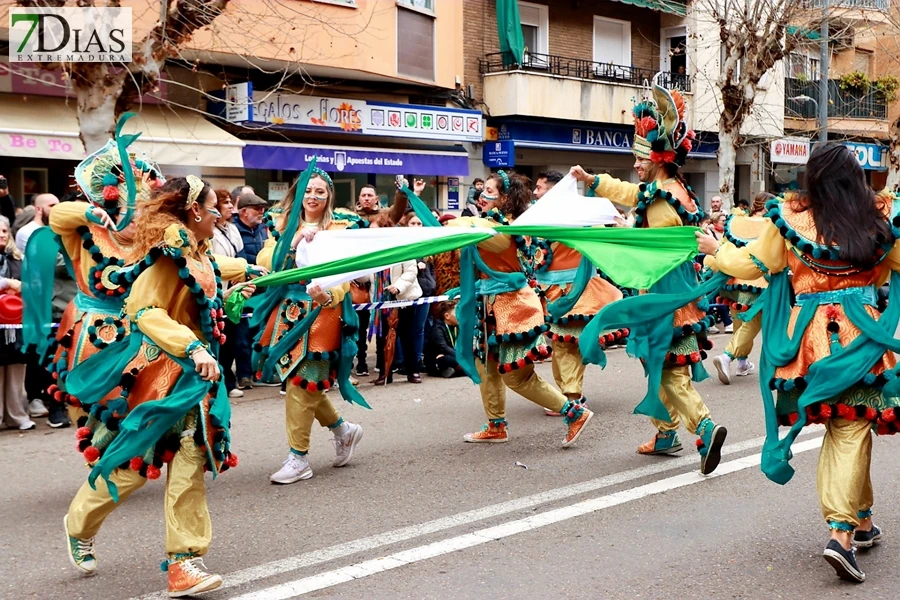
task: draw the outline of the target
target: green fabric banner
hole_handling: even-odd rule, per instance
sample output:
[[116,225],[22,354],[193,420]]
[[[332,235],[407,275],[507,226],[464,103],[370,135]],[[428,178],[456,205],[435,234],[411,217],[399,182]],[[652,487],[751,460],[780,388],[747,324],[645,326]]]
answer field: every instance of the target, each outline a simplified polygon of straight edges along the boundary
[[23,339],[25,347],[34,347],[42,358],[50,345],[52,313],[52,303],[56,264],[59,245],[57,235],[47,226],[37,229],[32,235],[26,248],[22,271],[23,327]]
[[524,42],[517,0],[497,0],[496,9],[499,45],[502,55],[503,65],[506,67],[517,64],[522,64],[524,60]]
[[[511,226],[501,228],[502,234],[534,236],[560,242],[581,252],[617,284],[623,287],[644,289],[649,288],[680,265],[689,260],[698,252],[693,227],[675,227],[654,229],[598,228],[542,226]],[[450,251],[484,241],[490,237],[488,233],[472,232],[448,237],[402,245],[385,250],[341,259],[318,265],[281,271],[253,280],[257,287],[289,284],[327,276],[384,266]],[[233,322],[238,322],[245,300],[241,294],[233,293],[226,302],[226,313]]]

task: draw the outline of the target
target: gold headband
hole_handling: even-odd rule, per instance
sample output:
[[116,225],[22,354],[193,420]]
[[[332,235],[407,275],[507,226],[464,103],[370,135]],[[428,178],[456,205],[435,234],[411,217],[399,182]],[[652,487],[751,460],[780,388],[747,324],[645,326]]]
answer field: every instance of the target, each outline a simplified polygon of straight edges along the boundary
[[189,192],[187,198],[186,208],[190,208],[194,202],[198,201],[201,192],[204,186],[204,184],[202,180],[196,176],[191,174],[186,177],[189,187]]

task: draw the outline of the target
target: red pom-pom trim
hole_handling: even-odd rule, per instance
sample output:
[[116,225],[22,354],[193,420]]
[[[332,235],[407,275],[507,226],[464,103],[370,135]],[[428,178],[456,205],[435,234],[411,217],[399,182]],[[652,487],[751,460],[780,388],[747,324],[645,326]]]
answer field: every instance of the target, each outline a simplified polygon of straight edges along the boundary
[[232,452],[225,460],[225,464],[230,468],[234,468],[238,466],[239,462],[238,456]]
[[147,468],[146,475],[147,479],[152,480],[158,479],[161,473],[160,469],[154,465],[149,465]]
[[175,452],[171,450],[167,450],[165,451],[164,451],[161,458],[164,463],[169,463],[174,459],[175,453]]
[[92,446],[88,446],[83,452],[83,456],[87,462],[92,463],[97,461],[100,457],[100,451],[96,447]]
[[832,406],[827,404],[821,404],[820,415],[823,419],[828,419],[832,417],[833,411]]
[[76,439],[81,440],[91,437],[92,431],[87,427],[81,427],[76,430]]
[[799,417],[798,413],[794,412],[796,413],[790,413],[788,416],[788,424],[792,426],[798,421]]
[[131,470],[136,471],[140,471],[144,464],[142,457],[135,457],[131,459],[129,465]]
[[306,390],[309,392],[313,392],[317,391],[317,384],[314,382],[308,382],[306,385]]
[[866,409],[865,418],[869,421],[876,421],[878,418],[878,411],[875,409],[870,407]]
[[666,151],[662,152],[650,151],[650,160],[653,162],[658,164],[671,163],[675,162],[676,158],[676,155],[674,151]]
[[118,190],[116,186],[109,185],[104,187],[102,193],[103,199],[107,201],[118,200],[119,196]]

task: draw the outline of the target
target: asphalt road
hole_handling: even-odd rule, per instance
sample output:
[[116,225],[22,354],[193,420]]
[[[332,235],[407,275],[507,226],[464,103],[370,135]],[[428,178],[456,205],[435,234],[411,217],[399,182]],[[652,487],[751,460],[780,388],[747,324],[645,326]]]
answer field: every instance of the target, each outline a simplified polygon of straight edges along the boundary
[[[481,426],[484,417],[476,387],[469,381],[427,379],[418,387],[401,380],[386,388],[362,387],[374,410],[339,404],[346,419],[363,424],[366,436],[350,466],[334,470],[330,434],[315,428],[310,455],[314,478],[286,487],[271,486],[267,477],[279,467],[287,452],[282,401],[275,388],[261,388],[234,402],[233,437],[241,465],[208,485],[215,539],[205,564],[225,577],[225,588],[203,596],[214,600],[300,598],[420,599],[590,598],[745,599],[899,598],[896,538],[900,507],[889,500],[900,495],[895,439],[876,439],[873,474],[876,520],[887,533],[884,544],[859,557],[868,579],[861,587],[840,582],[820,556],[827,538],[815,491],[815,467],[820,431],[808,430],[795,446],[795,478],[784,488],[767,481],[757,467],[764,426],[756,376],[741,378],[726,388],[713,377],[697,386],[718,422],[730,428],[724,457],[715,477],[701,478],[691,433],[681,432],[685,450],[678,457],[641,457],[634,450],[654,432],[646,419],[630,414],[645,390],[641,367],[621,350],[612,352],[606,371],[588,367],[586,392],[596,416],[575,447],[562,450],[563,424],[512,393],[507,400],[511,441],[502,445],[464,445],[462,435]],[[42,423],[36,432],[0,431],[0,480],[3,486],[0,547],[6,562],[0,572],[0,598],[164,599],[165,580],[157,565],[164,557],[163,480],[150,482],[111,515],[97,539],[99,573],[88,579],[80,576],[67,561],[61,519],[87,471],[75,450],[74,429],[54,431]],[[714,339],[719,351],[728,341],[722,334]],[[549,363],[538,368],[549,378]]]

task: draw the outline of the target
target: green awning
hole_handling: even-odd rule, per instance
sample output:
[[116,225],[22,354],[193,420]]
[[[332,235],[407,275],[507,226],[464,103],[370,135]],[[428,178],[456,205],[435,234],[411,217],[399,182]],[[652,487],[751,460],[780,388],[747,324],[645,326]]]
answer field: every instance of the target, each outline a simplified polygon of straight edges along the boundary
[[788,35],[802,36],[810,40],[817,40],[821,39],[821,35],[819,30],[813,30],[796,26],[788,26],[786,29]]
[[679,16],[686,16],[686,7],[685,3],[674,0],[616,0],[626,4],[658,11]]

